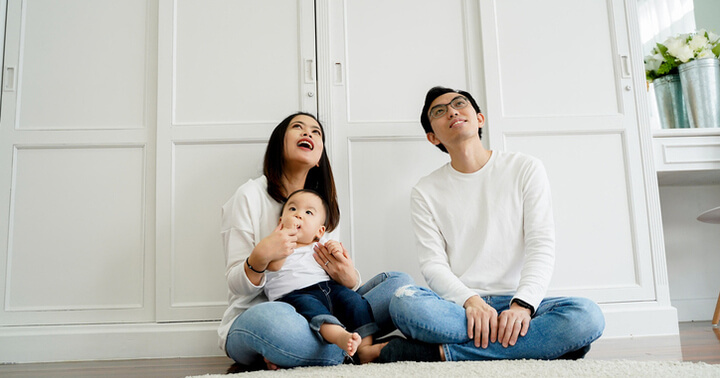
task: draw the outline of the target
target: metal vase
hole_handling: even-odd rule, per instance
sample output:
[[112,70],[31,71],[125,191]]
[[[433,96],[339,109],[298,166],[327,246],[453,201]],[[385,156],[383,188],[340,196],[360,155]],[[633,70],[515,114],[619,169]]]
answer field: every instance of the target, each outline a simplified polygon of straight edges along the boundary
[[689,128],[690,124],[683,99],[683,93],[679,74],[674,74],[661,77],[653,81],[661,126],[663,129],[684,128]]
[[681,81],[683,96],[685,101],[690,127],[697,128],[720,128],[720,60],[713,58],[707,58],[692,61],[683,64],[679,66],[679,73]]

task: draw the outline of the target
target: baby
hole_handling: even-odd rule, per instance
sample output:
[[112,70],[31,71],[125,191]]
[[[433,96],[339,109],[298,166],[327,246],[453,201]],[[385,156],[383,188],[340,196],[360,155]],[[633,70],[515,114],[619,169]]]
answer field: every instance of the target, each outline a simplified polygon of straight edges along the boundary
[[[286,258],[273,261],[269,264],[264,291],[270,301],[276,300],[288,303],[295,307],[296,311],[307,319],[312,329],[319,333],[323,339],[338,346],[352,357],[357,351],[359,362],[364,363],[370,362],[377,358],[384,344],[372,345],[373,335],[378,329],[368,302],[358,293],[334,281],[314,259],[314,246],[324,235],[326,228],[327,203],[314,190],[302,189],[291,194],[283,207],[278,227],[296,229],[297,246],[293,253]],[[343,246],[337,241],[329,240],[324,245],[331,254],[343,253]],[[345,327],[353,331],[348,332]]]

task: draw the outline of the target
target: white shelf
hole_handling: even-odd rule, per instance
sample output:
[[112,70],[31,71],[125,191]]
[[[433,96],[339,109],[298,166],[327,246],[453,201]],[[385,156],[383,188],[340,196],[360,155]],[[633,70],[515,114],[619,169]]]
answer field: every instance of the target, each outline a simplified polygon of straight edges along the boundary
[[720,128],[685,128],[683,129],[659,129],[653,131],[653,138],[679,137],[707,136],[720,136]]
[[653,135],[653,143],[655,166],[658,176],[659,185],[689,185],[720,184],[720,128],[697,128],[695,129],[672,129],[654,130]]

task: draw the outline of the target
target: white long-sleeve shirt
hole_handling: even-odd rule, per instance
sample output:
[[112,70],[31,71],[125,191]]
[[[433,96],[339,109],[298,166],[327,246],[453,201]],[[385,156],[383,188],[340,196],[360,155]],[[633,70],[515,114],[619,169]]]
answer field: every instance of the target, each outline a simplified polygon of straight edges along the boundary
[[477,172],[466,174],[457,171],[448,163],[420,180],[411,193],[411,210],[421,270],[430,288],[444,298],[462,306],[472,295],[511,295],[528,303],[537,309],[547,291],[554,265],[555,248],[551,193],[544,166],[538,159],[519,153],[493,151],[486,165]]
[[278,224],[282,208],[282,204],[272,199],[267,192],[267,180],[265,175],[241,185],[235,193],[222,207],[222,217],[221,234],[224,248],[226,265],[226,278],[229,290],[229,305],[223,316],[218,330],[220,347],[224,350],[227,334],[233,322],[240,314],[253,305],[267,301],[263,291],[265,280],[264,275],[259,285],[254,285],[248,278],[244,269],[245,260],[253,250],[256,244],[274,231]]

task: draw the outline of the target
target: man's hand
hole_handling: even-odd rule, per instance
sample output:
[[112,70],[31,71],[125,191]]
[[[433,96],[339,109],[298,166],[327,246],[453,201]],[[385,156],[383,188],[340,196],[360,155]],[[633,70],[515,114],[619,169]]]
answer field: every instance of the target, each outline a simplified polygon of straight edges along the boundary
[[479,296],[475,295],[466,300],[463,306],[466,311],[468,335],[469,339],[474,339],[474,343],[476,347],[487,348],[490,342],[497,342],[498,319],[497,312],[493,307],[489,305]]
[[503,347],[514,346],[519,336],[525,336],[529,328],[531,318],[529,309],[522,307],[515,303],[510,305],[510,309],[504,311],[500,314],[498,322],[498,341],[500,341]]

